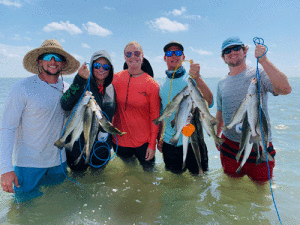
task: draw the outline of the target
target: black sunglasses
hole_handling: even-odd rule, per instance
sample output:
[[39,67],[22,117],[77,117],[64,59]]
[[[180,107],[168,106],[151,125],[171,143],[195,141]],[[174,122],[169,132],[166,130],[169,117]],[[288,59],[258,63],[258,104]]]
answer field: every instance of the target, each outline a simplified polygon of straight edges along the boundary
[[226,48],[223,52],[223,54],[230,54],[232,50],[234,51],[238,51],[243,47],[240,45],[236,46],[230,48]]

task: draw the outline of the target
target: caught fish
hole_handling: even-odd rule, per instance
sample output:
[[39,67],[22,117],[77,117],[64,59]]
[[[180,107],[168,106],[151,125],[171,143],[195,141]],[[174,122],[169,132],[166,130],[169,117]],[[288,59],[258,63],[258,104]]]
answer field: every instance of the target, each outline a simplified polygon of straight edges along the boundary
[[182,169],[184,169],[186,165],[186,159],[188,148],[189,141],[189,137],[184,135],[183,135],[182,139],[183,145],[183,160]]
[[90,106],[95,113],[95,114],[99,121],[100,126],[108,133],[112,134],[113,135],[118,135],[122,136],[122,135],[126,134],[126,132],[122,132],[116,128],[111,124],[103,113],[101,109],[97,103],[94,99],[91,99],[90,104],[91,102]]
[[236,158],[237,162],[238,162],[242,153],[243,152],[247,142],[249,142],[250,137],[249,133],[250,135],[250,126],[249,126],[247,113],[246,113],[244,118],[243,121],[242,128],[242,132],[239,144],[239,150],[236,156]]
[[199,174],[203,175],[204,171],[208,171],[208,161],[207,148],[205,142],[204,143],[203,131],[200,118],[200,112],[198,108],[195,108],[193,112],[193,116],[191,120],[191,124],[194,125],[195,129],[193,133],[190,138],[193,151],[197,164],[198,164]]
[[[85,143],[85,145],[82,152],[86,153],[86,156],[90,148],[89,146],[90,142],[90,134],[92,123],[93,113],[92,109],[88,106],[87,105],[83,119],[83,131]],[[86,163],[88,163],[89,159],[90,158],[86,157]],[[89,102],[90,104],[90,101]]]
[[225,131],[232,128],[235,125],[241,122],[245,116],[245,115],[247,108],[247,104],[248,98],[246,97],[240,105],[236,112],[232,118],[231,122],[226,126],[224,126],[221,128],[224,132]]
[[211,120],[210,122],[209,118],[205,117],[204,116],[202,112],[201,111],[201,116],[200,116],[202,124],[208,135],[209,136],[213,138],[216,145],[218,145],[218,146],[222,144],[225,140],[221,138],[217,137],[217,130],[215,125],[212,125]]
[[95,114],[96,113],[93,113],[92,122],[90,133],[89,145],[89,149],[87,149],[86,156],[86,163],[88,163],[90,158],[91,153],[93,148],[93,145],[96,139],[96,137],[98,133],[99,127],[100,127],[99,124],[98,120]]
[[208,119],[212,125],[216,125],[218,122],[218,120],[210,114],[208,107],[208,105],[206,101],[203,97],[203,96],[197,87],[196,83],[191,79],[193,78],[188,78],[188,89],[193,100],[196,105],[201,111],[204,117]]
[[[240,165],[236,171],[237,174],[239,174],[243,166],[246,162],[251,152],[252,148],[252,147],[254,143],[250,141],[250,137],[251,133],[249,132],[248,136],[246,137],[247,139],[245,147],[244,154],[242,161]],[[257,144],[256,142],[255,144]]]
[[78,140],[80,136],[83,131],[83,119],[82,117],[78,124],[72,132],[71,135],[71,140],[67,143],[62,146],[63,147],[64,147],[69,150],[72,150],[73,146],[75,142],[76,141]]
[[189,95],[184,97],[183,98],[179,106],[179,108],[176,114],[175,119],[175,128],[176,132],[172,138],[171,137],[170,144],[171,144],[176,146],[178,142],[180,135],[181,132],[184,126],[187,125],[187,120],[191,110],[193,102],[192,103],[192,99]]
[[88,103],[92,95],[92,93],[88,91],[86,91],[83,98],[82,98],[77,107],[75,106],[73,110],[72,109],[71,117],[68,122],[63,135],[60,139],[56,141],[54,145],[60,148],[64,147],[64,146],[66,139],[68,136],[76,127],[80,122],[82,119],[85,111],[85,107]]
[[254,78],[253,78],[250,85],[248,89],[248,94],[247,98],[249,98],[247,106],[248,121],[251,131],[251,135],[254,140],[259,141],[260,139],[256,129],[257,124],[259,121],[259,104],[260,104],[258,92],[257,80]]
[[188,86],[185,86],[178,94],[173,97],[172,101],[168,104],[167,105],[165,109],[163,110],[162,115],[155,119],[153,121],[154,124],[157,125],[161,122],[162,122],[164,118],[169,117],[173,114],[172,113],[178,110],[180,102],[181,102],[184,96],[188,95],[188,90],[187,92]]

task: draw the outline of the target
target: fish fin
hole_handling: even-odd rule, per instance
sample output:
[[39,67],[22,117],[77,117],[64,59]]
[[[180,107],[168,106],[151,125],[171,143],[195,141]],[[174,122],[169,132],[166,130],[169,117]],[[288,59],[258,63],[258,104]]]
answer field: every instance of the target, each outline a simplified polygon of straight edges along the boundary
[[72,150],[73,146],[74,145],[70,142],[66,144],[65,147],[66,149],[71,150]]
[[161,121],[158,120],[158,117],[156,120],[155,118],[152,122],[156,125],[158,125]]
[[220,145],[226,140],[218,137],[217,136],[217,141],[216,139],[215,144],[219,146]]
[[76,165],[79,163],[83,155],[84,151],[82,151],[80,155],[76,160],[74,163]]
[[64,141],[63,143],[60,139],[58,140],[53,144],[60,149],[64,147]]
[[174,135],[169,142],[171,144],[175,146],[176,146],[178,142],[178,138]]
[[227,126],[223,126],[220,128],[224,131],[228,130],[228,127]]
[[241,171],[241,167],[242,169],[241,165],[236,171],[236,172],[238,175]]
[[256,165],[259,165],[262,161],[261,157],[257,157],[256,161]]
[[175,120],[174,118],[171,122],[171,127],[174,128],[175,124]]
[[214,118],[210,120],[210,122],[212,125],[213,126],[219,123],[219,122],[216,118],[212,117]]
[[122,132],[121,131],[120,136],[122,136],[128,132]]

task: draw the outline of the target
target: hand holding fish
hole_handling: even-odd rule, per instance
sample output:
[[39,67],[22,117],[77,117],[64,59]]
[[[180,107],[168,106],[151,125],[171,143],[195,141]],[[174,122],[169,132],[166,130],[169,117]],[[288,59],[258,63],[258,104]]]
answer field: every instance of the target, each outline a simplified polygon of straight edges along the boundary
[[200,78],[201,78],[200,71],[200,64],[196,63],[195,64],[191,58],[190,62],[191,62],[189,73],[191,77],[195,80],[196,80]]
[[146,151],[146,153],[145,160],[148,161],[152,159],[155,155],[155,150],[152,149],[148,147]]
[[13,182],[17,188],[18,186],[19,188],[19,184],[18,179],[14,171],[10,171],[12,172],[8,172],[1,175],[1,186],[3,190],[3,191],[13,193],[15,193],[13,189]]
[[[266,47],[262,45],[258,44],[257,43],[255,50],[255,57],[257,58],[263,55],[266,51]],[[267,57],[265,54],[263,57],[259,58],[259,63],[260,63],[266,60],[267,58]]]
[[79,68],[78,72],[79,76],[85,79],[88,79],[90,75],[90,71],[89,68],[86,64],[86,62]]

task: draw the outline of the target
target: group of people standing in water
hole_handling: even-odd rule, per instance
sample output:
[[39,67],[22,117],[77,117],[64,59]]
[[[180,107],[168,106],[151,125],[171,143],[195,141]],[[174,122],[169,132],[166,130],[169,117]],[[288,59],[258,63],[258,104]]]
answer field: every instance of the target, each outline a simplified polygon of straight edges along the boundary
[[[185,59],[183,44],[176,41],[171,41],[163,47],[165,61],[167,66],[165,82],[161,86],[154,80],[154,73],[148,60],[144,58],[144,53],[140,44],[134,41],[128,43],[124,49],[124,70],[116,73],[110,56],[106,50],[97,51],[92,55],[89,65],[85,62],[81,65],[74,57],[65,51],[57,40],[47,40],[39,47],[28,52],[23,59],[24,68],[35,75],[19,81],[13,86],[6,103],[0,128],[0,162],[1,184],[3,191],[14,193],[17,198],[33,198],[42,194],[39,189],[41,185],[60,183],[64,180],[67,166],[74,171],[85,172],[87,168],[96,169],[103,169],[108,163],[103,163],[103,159],[109,159],[111,152],[105,148],[101,147],[105,144],[99,140],[104,137],[109,149],[117,150],[116,155],[126,162],[136,158],[147,172],[154,167],[156,148],[162,153],[166,170],[179,174],[188,169],[193,174],[199,174],[199,169],[190,143],[188,147],[186,163],[183,168],[183,149],[181,137],[176,146],[170,144],[170,140],[176,131],[168,122],[162,135],[162,127],[151,122],[158,117],[167,104],[169,98],[174,96],[186,85],[189,75],[193,78],[209,107],[213,106],[214,102],[212,92],[200,74],[200,65],[192,61],[188,73],[180,63]],[[256,74],[254,69],[246,65],[246,56],[248,48],[238,37],[225,39],[222,45],[221,56],[229,68],[229,73],[219,81],[216,100],[217,104],[218,133],[225,141],[217,148],[220,152],[222,166],[225,173],[232,177],[239,177],[247,175],[256,182],[263,182],[269,179],[268,174],[267,163],[262,163],[258,166],[250,161],[245,164],[245,169],[239,175],[235,171],[239,164],[234,160],[237,153],[240,138],[240,134],[233,128],[221,133],[221,126],[229,124],[235,110],[244,98],[247,92],[246,86]],[[74,163],[80,155],[84,144],[83,132],[74,144],[72,150],[59,149],[52,144],[61,137],[66,112],[70,112],[80,100],[86,89],[87,84],[95,100],[114,127],[127,133],[122,136],[107,134],[100,126],[94,145],[96,157],[91,158],[91,163],[86,164],[83,158],[78,162]],[[285,95],[291,93],[291,87],[285,74],[278,70],[265,55],[258,60],[263,68],[260,72],[262,83],[262,94],[266,101],[267,92],[277,95]],[[78,71],[71,85],[65,83],[60,75],[72,74]],[[255,58],[263,55],[266,50],[264,46],[258,44],[255,49]],[[271,141],[267,151],[274,157],[275,151]],[[269,162],[271,177],[275,163],[275,159]],[[263,106],[269,119],[266,102]],[[172,92],[168,93],[172,78]],[[163,142],[159,141],[163,136]]]

